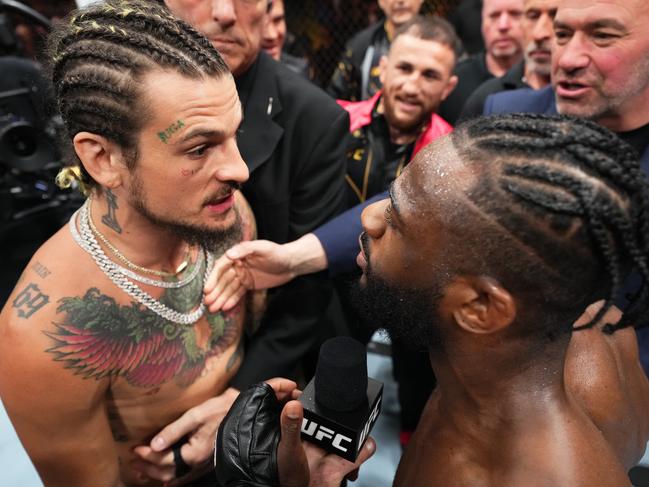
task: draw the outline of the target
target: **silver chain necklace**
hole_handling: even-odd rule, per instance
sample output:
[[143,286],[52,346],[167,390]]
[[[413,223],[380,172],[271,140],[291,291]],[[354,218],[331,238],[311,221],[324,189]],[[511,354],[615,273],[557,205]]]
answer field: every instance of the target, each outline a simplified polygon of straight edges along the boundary
[[[194,268],[184,278],[176,281],[166,281],[139,275],[131,270],[111,261],[122,274],[136,281],[153,286],[163,288],[172,288],[176,289],[185,286],[194,280],[198,274],[204,258],[204,253],[200,251]],[[81,217],[79,225],[83,235],[86,227],[114,252],[121,260],[122,254],[115,248],[110,243],[96,228],[93,223],[91,215],[91,198],[88,198],[87,209],[84,213],[88,218]]]
[[[70,231],[77,244],[90,255],[104,274],[116,285],[130,296],[162,318],[181,325],[191,325],[200,319],[205,312],[206,306],[201,302],[197,309],[189,313],[181,313],[168,307],[148,294],[119,271],[118,266],[108,258],[99,245],[88,225],[88,201],[72,215],[69,224]],[[213,266],[213,255],[206,251],[207,258],[203,280],[203,283],[207,278]],[[77,215],[79,216],[79,231],[76,224]]]

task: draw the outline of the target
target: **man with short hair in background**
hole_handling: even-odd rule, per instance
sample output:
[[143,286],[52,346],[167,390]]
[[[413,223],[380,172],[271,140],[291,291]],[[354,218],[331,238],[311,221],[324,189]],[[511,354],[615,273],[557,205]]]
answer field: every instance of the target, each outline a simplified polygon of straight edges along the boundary
[[395,32],[397,28],[405,23],[418,13],[424,0],[378,0],[379,6],[385,15],[385,20],[380,21],[356,34],[347,43],[342,57],[332,77],[327,91],[333,98],[351,101],[358,101],[367,99],[373,96],[381,87],[379,62],[382,56],[386,55]]
[[307,78],[310,78],[308,60],[289,54],[283,50],[287,35],[287,30],[284,0],[273,0],[271,9],[265,23],[262,39],[262,47],[266,53],[270,55],[275,60],[280,62],[293,71]]
[[484,102],[489,95],[503,91],[525,88],[541,89],[550,83],[551,61],[551,45],[553,33],[553,20],[559,4],[559,0],[525,0],[522,23],[524,39],[524,60],[514,66],[501,77],[488,80],[478,87],[465,103],[464,108],[460,117],[461,120],[481,115],[483,112]]
[[513,66],[522,59],[523,51],[523,34],[521,25],[523,10],[523,0],[484,0],[482,7],[482,33],[485,43],[485,51],[471,56],[458,64],[455,73],[458,78],[458,84],[455,90],[440,106],[439,114],[451,124],[455,124],[468,97],[485,81],[494,77],[501,77]]

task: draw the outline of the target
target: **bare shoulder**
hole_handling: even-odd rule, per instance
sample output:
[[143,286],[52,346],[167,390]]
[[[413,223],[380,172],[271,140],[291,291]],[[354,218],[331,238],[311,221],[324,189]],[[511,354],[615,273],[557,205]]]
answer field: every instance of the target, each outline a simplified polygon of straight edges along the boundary
[[[633,328],[621,329],[612,334],[605,333],[602,328],[608,323],[617,323],[623,314],[614,306],[606,314],[603,319],[592,328],[574,332],[568,349],[564,374],[567,387],[608,440],[620,457],[624,464],[628,466],[641,457],[649,437],[649,381],[640,364],[636,334]],[[591,304],[576,324],[584,323],[590,320],[601,306],[601,302]]]
[[47,380],[50,373],[57,377],[70,374],[59,364],[54,363],[52,354],[48,352],[53,343],[50,335],[58,330],[61,325],[60,316],[67,300],[72,299],[82,294],[88,285],[88,271],[89,257],[74,242],[68,230],[64,227],[45,243],[34,255],[24,270],[14,289],[0,313],[0,356],[13,358],[9,361],[0,361],[0,393],[5,399],[12,381],[38,379]]
[[242,240],[253,240],[257,238],[257,233],[256,220],[251,207],[241,191],[235,191],[235,207],[237,210],[240,218],[242,230]]

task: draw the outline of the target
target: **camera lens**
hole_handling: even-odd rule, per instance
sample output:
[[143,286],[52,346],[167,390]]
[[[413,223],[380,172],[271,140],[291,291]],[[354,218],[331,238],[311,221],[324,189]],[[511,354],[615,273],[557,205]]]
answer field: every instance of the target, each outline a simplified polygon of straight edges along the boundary
[[35,135],[34,130],[31,126],[23,125],[15,125],[8,128],[4,133],[0,142],[10,151],[19,157],[28,157],[32,155],[36,152],[38,144]]

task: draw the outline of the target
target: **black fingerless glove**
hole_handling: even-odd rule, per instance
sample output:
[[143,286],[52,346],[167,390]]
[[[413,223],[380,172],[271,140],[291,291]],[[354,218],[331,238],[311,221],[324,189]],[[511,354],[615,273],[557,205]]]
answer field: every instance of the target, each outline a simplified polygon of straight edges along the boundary
[[281,407],[271,386],[261,382],[240,393],[220,425],[215,442],[215,473],[221,487],[279,487],[277,464],[277,449],[280,438],[280,419]]

